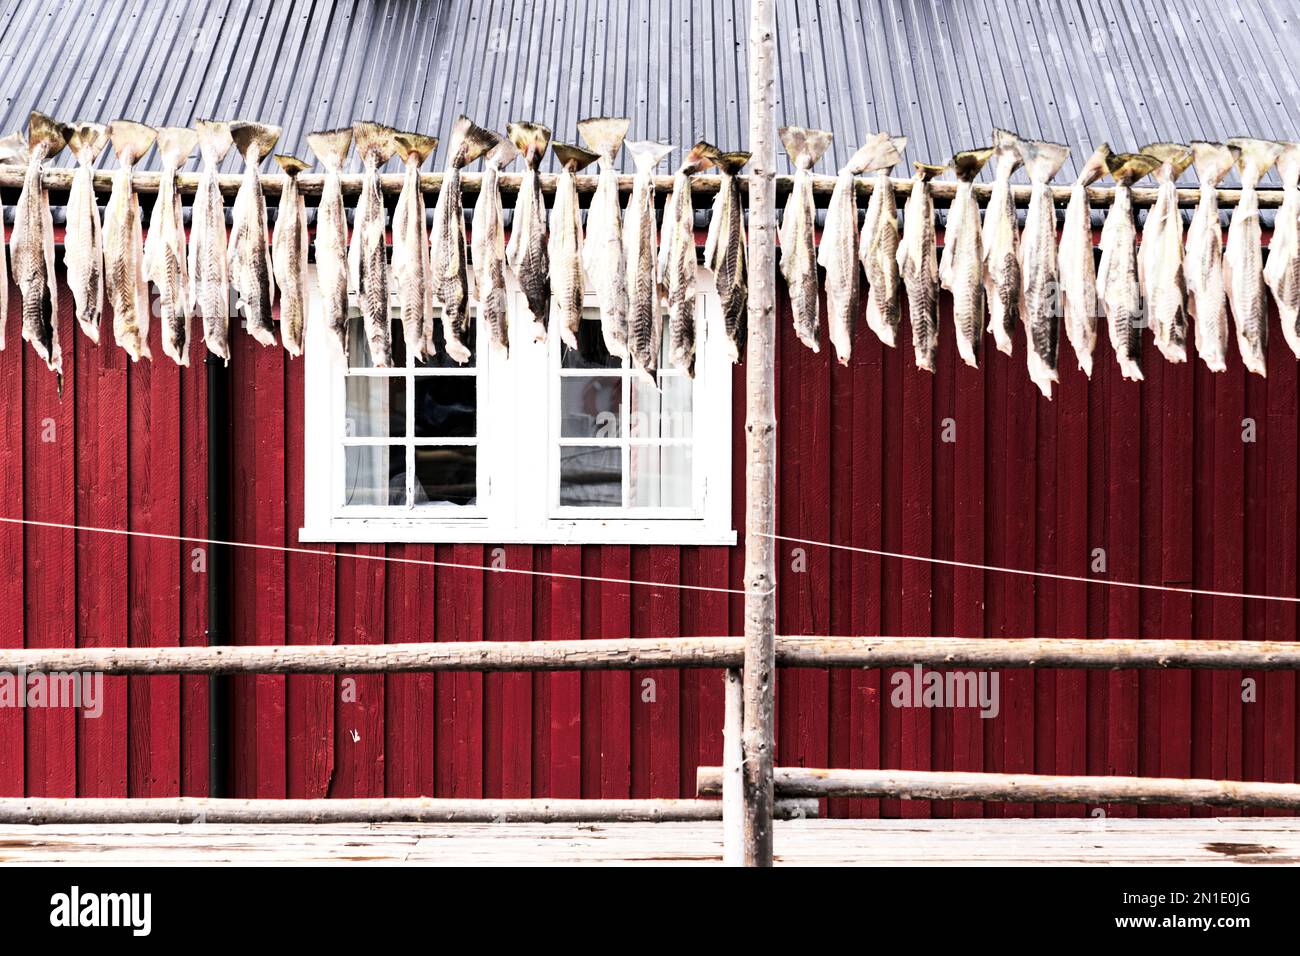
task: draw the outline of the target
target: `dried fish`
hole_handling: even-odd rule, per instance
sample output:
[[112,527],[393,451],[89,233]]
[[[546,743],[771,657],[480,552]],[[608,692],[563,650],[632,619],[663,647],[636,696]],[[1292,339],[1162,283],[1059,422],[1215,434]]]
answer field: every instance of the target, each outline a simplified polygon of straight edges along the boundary
[[1087,191],[1089,186],[1106,173],[1110,147],[1103,143],[1086,162],[1071,188],[1058,250],[1058,259],[1061,288],[1061,309],[1065,322],[1066,335],[1073,348],[1080,369],[1090,378],[1097,336],[1098,290],[1092,238],[1092,213]]
[[[891,137],[879,144],[883,150],[866,169],[875,170],[876,175],[861,234],[858,252],[867,279],[867,292],[865,316],[868,326],[886,346],[895,348],[900,317],[898,249],[899,235],[897,206],[889,170],[899,162],[907,141],[905,137]],[[847,348],[841,355],[841,361],[848,360]]]
[[1186,362],[1186,285],[1184,277],[1182,216],[1178,208],[1176,180],[1193,160],[1189,146],[1173,143],[1156,143],[1142,147],[1142,152],[1162,161],[1153,174],[1158,184],[1156,201],[1148,212],[1139,249],[1140,281],[1155,345],[1168,362],[1177,363]]
[[143,269],[143,231],[139,201],[131,186],[134,166],[153,144],[157,135],[153,128],[134,122],[117,120],[109,124],[110,139],[120,166],[115,172],[104,224],[104,249],[108,298],[114,313],[114,336],[116,344],[125,350],[133,361],[152,358],[148,342],[150,315],[147,281]]
[[738,174],[751,158],[751,153],[734,151],[721,154],[717,160],[720,177],[719,190],[713,204],[704,252],[704,265],[713,272],[721,309],[728,353],[733,364],[743,360],[746,342],[748,293],[747,248],[744,215]]
[[1195,342],[1198,355],[1211,371],[1225,371],[1229,331],[1223,257],[1223,238],[1218,199],[1218,184],[1235,165],[1237,151],[1225,145],[1201,141],[1191,144],[1200,187],[1200,199],[1187,232],[1184,254],[1184,273],[1188,294],[1188,308],[1194,324]]
[[511,163],[520,155],[511,141],[494,133],[496,144],[484,155],[484,169],[479,196],[474,208],[472,227],[472,251],[475,280],[475,291],[480,313],[487,328],[492,345],[508,356],[509,346],[508,300],[505,276],[506,267],[504,217],[499,185],[499,171]]
[[30,114],[27,142],[28,156],[25,176],[15,215],[10,243],[13,278],[20,292],[22,320],[22,336],[53,372],[62,375],[62,362],[58,331],[57,285],[54,268],[53,227],[48,194],[42,179],[44,162],[62,151],[71,132],[70,128],[44,113],[34,111]]
[[577,123],[579,134],[588,147],[599,157],[599,171],[596,190],[589,206],[583,248],[583,263],[593,285],[600,309],[602,335],[606,349],[613,357],[627,356],[628,287],[615,159],[622,147],[629,125],[627,118],[593,117]]
[[144,272],[158,289],[163,351],[179,365],[189,366],[190,322],[186,240],[182,215],[182,205],[175,181],[177,169],[186,162],[198,144],[198,132],[185,127],[164,127],[157,130],[157,144],[162,166],[158,193],[151,215],[144,251]]
[[319,288],[325,325],[339,345],[346,359],[348,351],[348,323],[349,293],[348,239],[346,215],[342,193],[340,173],[352,142],[353,132],[351,128],[311,133],[307,138],[309,147],[326,169],[320,202],[317,210],[315,248]]
[[939,277],[935,214],[930,181],[944,170],[945,166],[913,162],[915,172],[904,212],[904,227],[896,258],[901,278],[907,293],[915,362],[918,368],[934,373],[939,334],[937,308]]
[[280,127],[248,122],[231,123],[231,134],[235,147],[245,164],[244,175],[233,206],[230,247],[228,251],[231,287],[238,296],[237,306],[242,306],[249,333],[264,346],[276,345],[272,308],[275,291],[272,279],[271,253],[268,238],[266,203],[261,184],[260,167],[263,160],[273,149],[281,133]]
[[1263,272],[1262,234],[1256,185],[1281,154],[1283,147],[1279,143],[1254,139],[1236,138],[1228,140],[1228,145],[1239,149],[1238,166],[1241,178],[1240,197],[1231,217],[1224,255],[1225,283],[1235,327],[1239,352],[1248,370],[1262,377],[1266,375],[1266,357],[1268,337],[1268,311]]
[[511,236],[507,248],[507,260],[515,274],[523,292],[533,319],[535,341],[545,341],[550,309],[550,291],[546,212],[538,171],[551,138],[551,129],[538,124],[522,122],[509,124],[507,133],[524,159],[524,170],[513,213]]
[[220,163],[233,143],[229,123],[200,120],[196,125],[203,165],[193,203],[189,247],[190,302],[203,324],[205,342],[208,352],[228,361],[230,357],[228,337],[229,302],[229,273],[225,211],[218,180]]
[[1052,384],[1058,380],[1059,315],[1057,297],[1059,278],[1056,221],[1050,183],[1068,156],[1068,147],[1050,142],[1018,139],[1018,148],[1032,184],[1030,201],[1019,251],[1019,262],[1022,280],[1022,296],[1019,310],[1025,328],[1027,369],[1031,379],[1049,400],[1052,396]]
[[597,159],[597,155],[572,145],[554,142],[551,147],[562,170],[557,179],[555,196],[551,212],[548,251],[550,270],[550,294],[558,313],[560,339],[570,349],[578,349],[577,335],[582,314],[584,298],[583,267],[583,231],[575,178],[574,174]]
[[939,266],[940,284],[952,294],[954,327],[959,355],[968,366],[978,368],[983,328],[984,300],[983,268],[984,258],[978,205],[973,192],[974,180],[994,152],[990,147],[960,152],[949,162],[957,179],[955,194],[949,209],[944,246]]
[[[25,166],[27,161],[27,150],[25,138],[21,132],[0,138],[0,164],[9,165]],[[7,324],[9,277],[4,243],[0,240],[0,351],[5,347],[5,331]],[[0,202],[0,222],[3,216],[3,206]]]
[[107,126],[91,123],[74,123],[69,138],[69,146],[78,163],[70,188],[66,213],[65,248],[64,258],[77,319],[84,333],[96,344],[99,339],[99,325],[103,307],[104,266],[101,218],[93,186],[93,167],[108,142]]
[[408,354],[418,357],[432,354],[434,346],[431,327],[433,319],[433,294],[424,196],[420,183],[420,168],[437,147],[438,139],[416,133],[394,132],[397,156],[404,166],[403,183],[393,214],[392,280],[395,285],[404,340]]
[[1018,236],[1015,206],[1009,179],[1022,162],[1016,134],[996,128],[993,132],[993,147],[995,162],[995,177],[986,211],[982,234],[984,261],[984,275],[989,313],[989,330],[993,335],[997,349],[1008,355],[1013,354],[1013,335],[1018,322],[1021,293],[1021,273],[1018,252]]
[[272,261],[275,279],[280,292],[281,339],[288,353],[295,357],[303,353],[307,295],[306,272],[308,260],[308,232],[305,202],[298,188],[297,175],[311,165],[294,156],[277,154],[274,158],[284,173],[272,244]]
[[654,170],[675,147],[663,144],[644,141],[625,143],[636,167],[631,195],[625,213],[624,230],[625,256],[628,272],[629,309],[628,313],[627,348],[633,364],[650,384],[655,384],[662,336],[662,318],[656,276],[657,252],[657,235],[654,211]]
[[786,281],[792,308],[795,332],[801,342],[815,352],[819,351],[818,277],[815,244],[815,213],[811,169],[830,145],[832,134],[827,131],[792,126],[779,128],[778,132],[788,155],[795,168],[792,186],[779,229],[779,241],[781,248],[781,269]]
[[349,269],[350,285],[357,292],[365,337],[372,365],[377,368],[392,367],[385,208],[379,187],[379,168],[388,162],[395,150],[394,128],[370,122],[358,122],[353,125],[354,141],[364,165],[362,189],[354,215],[354,223],[349,250]]
[[1137,234],[1133,219],[1131,189],[1132,183],[1154,171],[1161,164],[1158,158],[1144,154],[1118,153],[1107,156],[1108,171],[1116,183],[1112,205],[1107,215],[1101,237],[1101,257],[1097,272],[1097,291],[1107,315],[1109,338],[1124,378],[1139,381],[1143,379],[1140,363],[1143,314],[1137,255]]
[[1283,203],[1276,213],[1274,230],[1270,241],[1268,259],[1264,269],[1264,278],[1276,301],[1284,337],[1294,354],[1300,359],[1300,186],[1300,143],[1283,143],[1283,149],[1276,162],[1283,188]]
[[[447,354],[456,362],[465,363],[472,354],[465,340],[470,330],[470,319],[468,309],[468,257],[461,191],[460,170],[495,145],[497,135],[478,126],[462,115],[456,122],[450,139],[448,164],[434,212],[434,224],[431,236],[431,278],[433,299],[442,305],[442,326]],[[433,353],[432,324],[426,330],[426,352]]]
[[695,304],[697,265],[690,177],[713,166],[721,151],[702,140],[694,145],[674,177],[673,190],[665,208],[663,237],[659,251],[659,274],[669,313],[669,344],[670,362],[694,378],[696,347],[698,333],[695,312]]

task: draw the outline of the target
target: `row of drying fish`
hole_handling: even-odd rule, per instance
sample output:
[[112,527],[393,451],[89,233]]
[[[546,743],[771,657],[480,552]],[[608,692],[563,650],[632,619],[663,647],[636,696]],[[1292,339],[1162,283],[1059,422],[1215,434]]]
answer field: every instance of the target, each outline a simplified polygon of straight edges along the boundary
[[[326,169],[314,240],[325,326],[347,353],[349,294],[357,296],[371,363],[391,366],[390,293],[396,296],[405,346],[416,357],[435,353],[434,306],[440,307],[443,349],[457,363],[469,360],[471,255],[476,299],[495,347],[509,351],[505,272],[512,270],[528,304],[536,340],[546,338],[553,302],[562,341],[575,349],[584,296],[584,272],[593,278],[605,346],[653,379],[661,358],[663,306],[667,305],[671,363],[693,375],[696,343],[694,218],[689,177],[715,165],[723,174],[706,245],[706,261],[716,277],[731,357],[738,362],[743,346],[747,283],[743,211],[737,174],[750,157],[697,143],[678,169],[659,235],[654,214],[654,170],[674,148],[655,142],[627,142],[637,168],[628,208],[620,209],[615,161],[629,127],[628,119],[590,118],[577,124],[586,148],[552,141],[548,127],[515,122],[503,137],[461,116],[454,126],[448,165],[429,229],[419,175],[438,139],[371,123],[308,135],[308,145]],[[19,134],[0,141],[0,162],[24,163],[26,171],[12,238],[11,258],[22,301],[23,336],[54,371],[61,371],[49,197],[42,180],[43,164],[68,145],[78,161],[67,206],[66,263],[78,323],[96,344],[105,295],[112,308],[114,341],[134,359],[149,358],[150,282],[157,288],[164,352],[177,363],[188,365],[191,321],[199,317],[208,351],[229,360],[230,291],[252,334],[263,345],[275,345],[274,299],[280,295],[280,339],[292,356],[303,352],[309,233],[296,176],[310,165],[293,156],[274,156],[286,177],[271,242],[259,168],[280,137],[280,128],[256,123],[199,121],[194,128],[153,128],[132,122],[64,124],[34,111],[25,142]],[[145,240],[139,200],[132,190],[133,167],[156,143],[163,169]],[[228,234],[217,174],[218,165],[233,145],[245,162]],[[187,242],[175,174],[197,147],[203,160]],[[378,170],[396,155],[406,170],[393,216],[390,260]],[[473,212],[472,250],[467,249],[460,170],[481,157],[486,161],[481,193]],[[353,145],[364,164],[363,184],[349,238],[340,174]],[[110,142],[119,162],[102,224],[93,191],[92,165]],[[519,156],[525,163],[507,245],[498,174]],[[563,167],[548,221],[538,169],[549,147]],[[600,173],[584,231],[574,173],[598,160]],[[7,303],[0,295],[0,349]]]
[[[1095,151],[1072,186],[1059,243],[1050,183],[1068,156],[1068,147],[995,130],[991,147],[958,153],[946,166],[917,163],[900,233],[889,172],[900,160],[906,139],[878,133],[859,149],[837,175],[819,247],[815,245],[811,169],[831,142],[830,132],[788,126],[779,132],[796,171],[781,226],[782,266],[792,302],[796,335],[813,351],[819,350],[818,264],[824,268],[829,337],[841,363],[849,362],[865,273],[865,322],[886,346],[895,346],[900,319],[900,288],[907,294],[916,366],[933,372],[939,335],[936,305],[940,287],[951,293],[957,350],[964,363],[978,368],[986,307],[995,346],[1010,356],[1017,324],[1024,327],[1028,375],[1048,398],[1056,381],[1060,318],[1082,371],[1091,376],[1098,317],[1102,312],[1123,377],[1140,381],[1141,330],[1149,324],[1160,353],[1171,362],[1186,362],[1189,321],[1194,324],[1195,351],[1212,371],[1224,370],[1231,313],[1242,358],[1249,371],[1264,376],[1268,328],[1267,287],[1277,302],[1287,343],[1300,359],[1300,144],[1237,138],[1226,143],[1152,144],[1135,153],[1113,153],[1105,144]],[[1257,183],[1276,162],[1285,188],[1265,266],[1263,262]],[[1088,186],[1106,174],[1115,179],[1115,195],[1102,230],[1100,264],[1094,264]],[[942,259],[937,251],[930,180],[949,169],[958,181],[948,218]],[[1192,162],[1205,189],[1184,238],[1175,181]],[[1242,192],[1223,245],[1216,188],[1234,164],[1241,172]],[[1151,174],[1159,191],[1138,239],[1129,187]],[[1019,228],[1009,178],[1023,164],[1033,186],[1023,230]],[[982,224],[973,191],[974,179],[991,159],[996,175]],[[856,178],[871,172],[877,177],[860,233],[856,199]]]

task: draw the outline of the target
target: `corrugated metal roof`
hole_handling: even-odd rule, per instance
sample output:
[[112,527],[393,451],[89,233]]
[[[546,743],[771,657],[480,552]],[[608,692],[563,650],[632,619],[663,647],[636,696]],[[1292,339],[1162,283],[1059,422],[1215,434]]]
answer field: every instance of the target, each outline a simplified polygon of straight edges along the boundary
[[[375,0],[200,0],[187,4],[124,0],[4,0],[0,17],[0,74],[6,78],[1,129],[20,128],[33,107],[62,117],[106,121],[119,117],[179,126],[201,117],[252,118],[284,126],[281,149],[307,157],[305,133],[368,118],[444,136],[462,110],[495,129],[521,117],[547,122],[561,140],[573,139],[577,119],[598,113],[633,116],[633,136],[686,145],[701,137],[733,149],[746,144],[746,0],[567,0]],[[1102,139],[1122,149],[1157,140],[1219,139],[1246,133],[1278,139],[1300,139],[1300,56],[1299,2],[1157,4],[1114,0],[968,0],[864,0],[858,4],[777,0],[780,121],[832,129],[836,142],[818,170],[831,172],[869,132],[884,129],[910,136],[907,159],[937,160],[986,141],[993,125],[1067,143],[1075,153],[1062,178]]]

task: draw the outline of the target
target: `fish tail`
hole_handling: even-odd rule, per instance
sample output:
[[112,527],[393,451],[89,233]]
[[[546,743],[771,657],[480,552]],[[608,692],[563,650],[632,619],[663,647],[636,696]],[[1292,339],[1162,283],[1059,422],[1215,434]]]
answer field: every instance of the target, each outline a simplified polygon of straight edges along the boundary
[[455,121],[450,139],[449,162],[458,168],[463,167],[474,161],[496,145],[497,139],[496,134],[474,123],[469,117],[462,115]]
[[485,164],[494,167],[499,170],[508,166],[519,157],[519,153],[513,142],[507,137],[503,136],[496,132],[492,132],[495,142],[485,155]]
[[251,152],[258,163],[272,152],[281,135],[281,127],[272,125],[242,121],[231,123],[230,130],[232,140],[240,156],[247,157]]
[[790,126],[779,128],[778,133],[790,159],[796,168],[809,169],[822,157],[832,140],[832,133],[824,130]]
[[947,167],[944,165],[926,164],[918,161],[913,161],[913,167],[915,171],[914,179],[923,182],[929,182],[944,171]]
[[101,124],[85,122],[74,123],[68,139],[68,145],[81,166],[92,166],[108,142],[108,128]]
[[750,161],[752,153],[743,151],[730,151],[726,152],[720,152],[716,160],[716,165],[724,175],[736,175]]
[[342,169],[353,140],[353,129],[349,127],[335,130],[314,132],[307,136],[308,146],[327,171],[336,172]]
[[955,154],[949,164],[953,170],[958,180],[964,182],[973,182],[995,151],[993,147],[984,147],[979,149],[966,150]]
[[1053,179],[1069,156],[1069,147],[1049,141],[1018,139],[1017,144],[1021,159],[1032,182],[1045,183]]
[[164,166],[178,167],[188,160],[198,143],[198,134],[195,130],[185,127],[163,127],[157,129],[157,144]]
[[274,160],[284,173],[291,178],[295,177],[300,173],[310,167],[310,164],[292,155],[278,154],[274,154]]
[[844,168],[854,176],[866,172],[891,168],[901,161],[901,155],[907,141],[905,137],[891,137],[884,133],[879,133],[871,138],[855,152]]
[[574,145],[557,142],[553,142],[551,148],[562,169],[572,172],[576,172],[586,167],[596,160],[598,156],[595,152],[591,152]]
[[232,145],[231,124],[223,121],[199,120],[195,124],[201,154],[205,163],[210,166],[215,165],[222,160]]
[[151,127],[131,121],[115,120],[108,125],[109,138],[115,154],[122,166],[134,165],[149,149],[156,139],[156,131]]
[[630,141],[625,144],[628,151],[633,157],[635,168],[638,173],[650,173],[677,147],[652,141]]
[[367,121],[359,121],[353,124],[353,138],[357,153],[367,162],[373,161],[377,165],[383,165],[392,157],[395,147],[394,136],[398,131],[389,126]]
[[71,127],[42,112],[32,111],[29,117],[27,142],[30,151],[35,152],[38,147],[44,147],[44,156],[48,159],[64,149],[71,131]]
[[1155,171],[1162,163],[1158,157],[1143,153],[1110,153],[1106,159],[1108,172],[1117,184],[1127,186]]
[[1158,182],[1174,182],[1192,162],[1193,154],[1188,146],[1178,143],[1161,142],[1144,145],[1141,149],[1141,153],[1155,157],[1160,161],[1160,165],[1155,172],[1154,177]]
[[1020,146],[1021,141],[1018,135],[1005,129],[995,128],[992,134],[992,147],[997,160],[997,167],[1000,169],[1009,167],[1008,173],[1013,171],[1021,165],[1022,161]]
[[1103,143],[1097,147],[1089,158],[1084,164],[1076,179],[1076,185],[1089,186],[1108,172],[1108,161],[1111,154],[1111,149],[1107,143]]
[[630,123],[629,118],[607,117],[591,117],[578,122],[577,127],[579,135],[589,148],[604,160],[612,162],[623,145]]
[[422,165],[435,150],[439,141],[436,137],[411,132],[401,131],[392,134],[397,156],[405,166],[413,162],[418,167]]
[[1256,180],[1264,175],[1282,153],[1283,148],[1281,144],[1273,141],[1241,137],[1228,139],[1227,145],[1238,149],[1237,165],[1244,179],[1252,169]]
[[1237,151],[1220,143],[1201,141],[1193,141],[1190,146],[1193,157],[1193,164],[1201,186],[1216,186],[1235,165]]
[[530,122],[515,122],[507,125],[507,135],[524,159],[527,166],[533,169],[539,168],[551,139],[551,130],[547,126]]

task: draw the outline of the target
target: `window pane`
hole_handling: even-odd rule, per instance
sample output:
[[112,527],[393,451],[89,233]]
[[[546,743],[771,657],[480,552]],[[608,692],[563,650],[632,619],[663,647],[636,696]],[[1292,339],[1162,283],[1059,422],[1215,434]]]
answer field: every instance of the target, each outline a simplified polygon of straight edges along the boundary
[[560,452],[560,505],[565,506],[594,507],[622,507],[621,449],[614,447],[561,447]]
[[[355,311],[349,318],[348,351],[348,364],[350,368],[373,368],[374,364],[372,360],[361,314]],[[405,347],[401,324],[399,320],[394,319],[390,323],[390,352],[392,359],[392,368],[403,368],[406,362]]]
[[452,446],[430,447],[415,447],[415,505],[448,505],[467,506],[475,504],[477,492],[476,446]]
[[691,449],[689,445],[650,446],[632,446],[630,450],[629,503],[631,507],[686,508],[692,506]]
[[344,446],[345,466],[344,504],[350,506],[376,506],[405,505],[405,485],[406,451],[402,445],[385,446]]
[[471,438],[476,436],[476,376],[416,376],[415,381],[415,437]]
[[601,328],[599,309],[595,307],[589,307],[584,310],[577,334],[578,350],[561,347],[561,359],[562,367],[568,369],[595,369],[600,368],[617,369],[622,367],[622,360],[610,354],[605,345],[604,338]]
[[620,412],[623,389],[623,378],[612,376],[575,376],[561,378],[561,437],[574,437],[611,439],[621,437]]
[[405,378],[400,376],[350,376],[345,380],[346,396],[346,411],[343,434],[348,437],[405,437]]
[[629,416],[629,432],[632,437],[645,439],[662,438],[692,438],[692,380],[681,375],[660,374],[660,388],[653,387],[638,376],[633,379],[632,401]]
[[468,327],[462,337],[463,342],[471,352],[469,359],[463,364],[456,362],[447,354],[441,308],[435,306],[432,320],[433,338],[436,354],[427,359],[417,359],[415,365],[416,369],[435,368],[471,368],[476,366],[476,310],[470,307],[467,312]]

